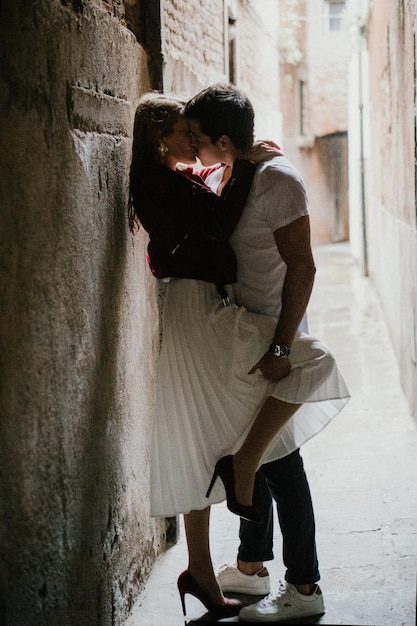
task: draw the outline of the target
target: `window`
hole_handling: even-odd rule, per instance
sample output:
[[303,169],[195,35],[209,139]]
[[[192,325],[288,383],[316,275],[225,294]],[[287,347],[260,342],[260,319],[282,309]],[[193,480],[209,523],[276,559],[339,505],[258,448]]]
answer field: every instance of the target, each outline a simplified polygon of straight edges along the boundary
[[343,14],[345,7],[345,0],[329,0],[329,27],[330,31],[337,31],[341,30],[342,26],[342,20]]

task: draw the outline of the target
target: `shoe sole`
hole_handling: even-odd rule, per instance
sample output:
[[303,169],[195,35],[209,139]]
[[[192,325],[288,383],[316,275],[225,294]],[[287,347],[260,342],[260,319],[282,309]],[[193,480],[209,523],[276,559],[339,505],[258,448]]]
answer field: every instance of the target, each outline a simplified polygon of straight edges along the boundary
[[225,586],[225,587],[221,586],[221,590],[225,593],[238,593],[243,595],[260,596],[264,597],[270,593],[270,590],[261,590],[245,589],[237,587],[229,587]]
[[[317,617],[321,616],[325,614],[325,610],[317,613],[313,613],[306,615],[294,617],[284,617],[279,620],[276,619],[276,615],[265,616],[261,619],[259,619],[259,616],[253,616],[247,617],[243,616],[239,612],[239,618],[242,622],[251,623],[280,623],[284,624],[288,622],[292,624],[302,624],[301,620],[312,617]],[[264,618],[267,617],[267,619]]]

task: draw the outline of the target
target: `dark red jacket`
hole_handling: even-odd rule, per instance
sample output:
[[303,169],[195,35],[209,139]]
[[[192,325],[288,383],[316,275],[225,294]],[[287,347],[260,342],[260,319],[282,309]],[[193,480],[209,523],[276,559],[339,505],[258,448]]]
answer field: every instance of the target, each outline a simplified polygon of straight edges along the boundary
[[149,234],[148,259],[153,274],[158,278],[172,277],[193,278],[221,284],[228,284],[236,281],[236,259],[228,240],[237,224],[243,210],[251,186],[256,165],[248,161],[236,161],[231,178],[220,196],[210,191],[199,176],[192,173],[191,169],[184,173],[175,172],[162,165],[141,165],[132,184],[132,194],[135,211],[141,223]]

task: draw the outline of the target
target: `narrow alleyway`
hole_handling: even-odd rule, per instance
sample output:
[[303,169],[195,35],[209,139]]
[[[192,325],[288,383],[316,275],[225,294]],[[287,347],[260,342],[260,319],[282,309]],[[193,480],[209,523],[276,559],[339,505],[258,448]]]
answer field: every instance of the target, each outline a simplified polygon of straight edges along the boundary
[[[352,258],[347,243],[315,249],[318,271],[315,290],[309,309],[310,332],[324,340],[333,350],[353,396],[347,407],[322,434],[304,446],[303,455],[311,486],[317,521],[317,539],[324,596],[327,612],[320,618],[298,621],[305,624],[365,626],[414,626],[416,617],[417,522],[417,426],[409,412],[398,381],[398,369],[376,295],[369,280],[364,278]],[[175,580],[187,563],[184,535],[182,527],[179,542],[158,559],[146,587],[137,602],[126,626],[179,626],[184,623]],[[237,547],[238,521],[222,504],[212,508],[212,548],[215,566],[234,561]],[[268,565],[274,587],[283,575],[279,529],[276,525],[275,560]],[[190,596],[186,596],[188,619],[196,619],[204,613],[202,605]],[[237,617],[223,622],[239,622]],[[243,601],[255,601],[246,595]]]

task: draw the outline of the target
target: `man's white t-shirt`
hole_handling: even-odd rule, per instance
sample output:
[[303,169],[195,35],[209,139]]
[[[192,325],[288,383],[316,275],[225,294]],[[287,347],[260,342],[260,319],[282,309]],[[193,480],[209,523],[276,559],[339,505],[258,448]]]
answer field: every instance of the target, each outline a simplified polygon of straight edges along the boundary
[[[236,255],[238,268],[237,283],[233,285],[237,304],[242,305],[250,311],[278,317],[281,309],[281,295],[286,272],[286,266],[280,255],[273,235],[274,231],[287,225],[299,218],[309,214],[306,188],[299,173],[285,157],[275,157],[258,165],[251,190],[241,217],[237,226],[231,237],[230,242]],[[206,182],[213,191],[217,190],[223,170],[217,170],[206,178]],[[306,328],[304,319],[301,329]]]

